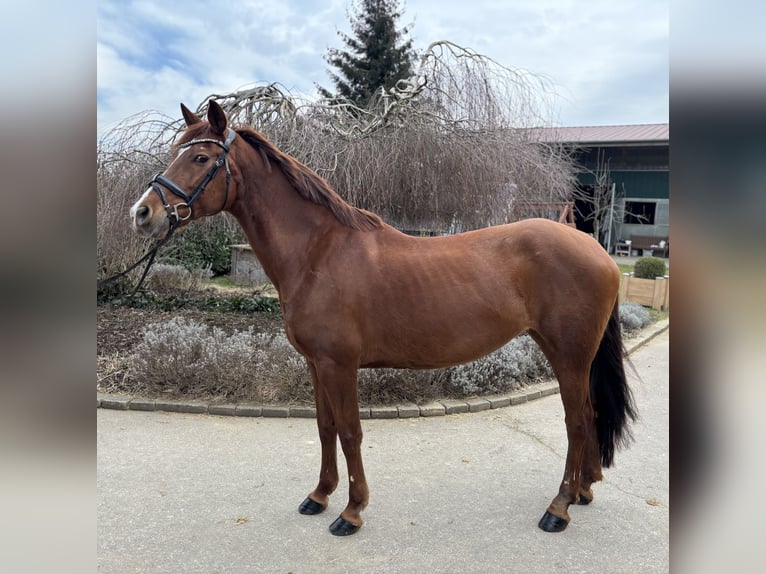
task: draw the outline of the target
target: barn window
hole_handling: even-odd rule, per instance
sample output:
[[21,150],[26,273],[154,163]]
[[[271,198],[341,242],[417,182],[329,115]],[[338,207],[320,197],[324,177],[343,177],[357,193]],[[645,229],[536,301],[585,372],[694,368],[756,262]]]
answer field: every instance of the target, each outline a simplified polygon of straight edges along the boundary
[[629,224],[633,224],[654,225],[655,221],[655,217],[657,202],[627,201],[625,203],[625,210],[624,223]]

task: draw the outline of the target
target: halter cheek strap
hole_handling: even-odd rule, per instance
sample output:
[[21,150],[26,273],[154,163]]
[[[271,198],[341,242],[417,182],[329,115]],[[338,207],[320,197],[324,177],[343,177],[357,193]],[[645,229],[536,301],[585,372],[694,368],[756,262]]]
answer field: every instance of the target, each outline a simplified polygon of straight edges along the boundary
[[[191,218],[193,213],[192,206],[215,176],[221,167],[225,167],[226,179],[225,196],[221,207],[216,213],[225,209],[228,199],[231,174],[228,162],[228,154],[231,145],[236,136],[236,131],[227,128],[227,136],[225,141],[210,139],[196,139],[181,145],[179,149],[185,149],[200,143],[212,143],[222,148],[222,152],[218,156],[214,164],[192,193],[188,194],[177,184],[163,174],[158,174],[153,177],[149,184],[159,197],[166,211],[170,223],[168,234],[169,236],[178,225],[178,224]],[[184,203],[177,203],[171,206],[166,198],[163,187],[174,195],[182,199]],[[186,210],[185,213],[179,213],[179,210]]]

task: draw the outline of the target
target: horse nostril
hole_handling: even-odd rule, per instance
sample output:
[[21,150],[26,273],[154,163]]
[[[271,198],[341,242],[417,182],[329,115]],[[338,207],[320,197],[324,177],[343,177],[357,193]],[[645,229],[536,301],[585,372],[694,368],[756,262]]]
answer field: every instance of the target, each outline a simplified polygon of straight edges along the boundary
[[145,223],[149,219],[151,212],[150,208],[147,206],[140,206],[136,211],[135,217],[135,221],[137,225],[141,225]]

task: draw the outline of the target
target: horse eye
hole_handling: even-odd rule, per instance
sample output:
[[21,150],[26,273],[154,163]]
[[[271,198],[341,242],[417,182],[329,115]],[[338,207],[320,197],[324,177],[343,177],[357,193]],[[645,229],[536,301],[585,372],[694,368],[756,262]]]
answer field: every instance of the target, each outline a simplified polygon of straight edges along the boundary
[[207,162],[209,158],[207,156],[203,155],[196,155],[193,162],[203,164]]

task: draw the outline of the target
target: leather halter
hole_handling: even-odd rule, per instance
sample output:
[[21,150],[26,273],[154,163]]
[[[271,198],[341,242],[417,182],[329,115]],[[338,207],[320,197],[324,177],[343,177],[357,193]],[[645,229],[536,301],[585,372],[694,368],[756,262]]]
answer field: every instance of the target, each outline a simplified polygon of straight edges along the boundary
[[[191,194],[187,194],[180,186],[164,175],[156,174],[148,183],[160,199],[166,211],[169,222],[168,238],[180,223],[191,218],[193,212],[192,206],[215,176],[220,168],[224,165],[226,172],[226,184],[224,200],[221,207],[216,213],[224,210],[228,201],[229,187],[231,174],[228,162],[228,152],[236,134],[235,130],[229,129],[225,141],[210,139],[196,139],[180,145],[178,149],[185,149],[200,143],[212,143],[222,148],[222,152],[218,156],[215,162],[203,179],[197,186]],[[183,203],[177,203],[171,206],[166,198],[163,187],[176,196],[182,199]],[[188,211],[183,215],[178,210],[184,208]]]

